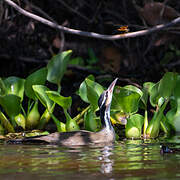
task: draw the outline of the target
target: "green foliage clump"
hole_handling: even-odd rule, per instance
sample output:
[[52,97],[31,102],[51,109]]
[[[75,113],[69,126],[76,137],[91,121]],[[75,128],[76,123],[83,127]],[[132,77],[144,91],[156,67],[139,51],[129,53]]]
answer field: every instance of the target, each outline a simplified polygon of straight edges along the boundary
[[[85,102],[89,105],[73,119],[68,112],[72,104],[72,97],[65,97],[61,95],[61,81],[67,68],[72,52],[71,50],[60,53],[53,57],[50,61],[47,66],[40,69],[31,74],[25,79],[12,76],[4,79],[0,79],[0,104],[1,108],[0,115],[0,133],[14,133],[17,126],[25,130],[43,129],[48,121],[52,118],[59,132],[71,131],[75,131],[80,129],[79,125],[83,120],[85,129],[91,131],[97,131],[101,129],[101,122],[96,112],[98,111],[98,101],[99,97],[105,88],[95,81],[95,77],[93,75],[89,75],[81,84],[77,93],[81,98]],[[141,89],[131,85],[125,86],[124,87],[116,86],[114,89],[111,108],[111,120],[113,124],[118,123],[124,126],[125,130],[125,136],[128,138],[155,138],[159,136],[160,131],[162,131],[166,134],[176,131],[180,131],[180,75],[172,72],[166,72],[160,81],[156,83],[149,82],[145,82]],[[62,107],[66,119],[66,123],[62,122],[54,116],[53,112],[56,104]],[[56,84],[57,88],[57,91],[52,91],[45,85],[46,81]],[[38,106],[41,102],[45,109],[43,114],[39,114]],[[28,105],[27,110],[23,107],[23,103],[25,95],[28,100]]]

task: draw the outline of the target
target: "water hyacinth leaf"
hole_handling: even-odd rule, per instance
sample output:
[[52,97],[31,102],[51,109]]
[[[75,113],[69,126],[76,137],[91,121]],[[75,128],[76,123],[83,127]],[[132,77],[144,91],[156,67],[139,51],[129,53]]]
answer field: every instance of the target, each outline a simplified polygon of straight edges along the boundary
[[89,103],[89,101],[87,95],[87,91],[86,80],[88,79],[94,81],[94,79],[95,79],[93,75],[89,75],[81,84],[78,91],[78,95],[82,98],[81,99],[87,103]]
[[92,108],[90,108],[86,113],[84,117],[84,126],[86,130],[95,132],[96,130],[97,132],[98,126],[98,122],[97,122],[95,114]]
[[173,108],[169,110],[166,114],[166,116],[167,122],[173,126],[174,126],[173,122],[175,114],[176,114],[177,110],[177,108]]
[[164,101],[166,102],[159,108],[159,110],[154,113],[153,117],[149,123],[147,129],[146,128],[146,133],[147,137],[152,138],[156,138],[159,134],[160,126],[160,122],[162,119],[164,115],[163,113],[167,105],[168,101]]
[[24,79],[13,76],[9,77],[4,80],[4,84],[6,88],[6,94],[13,94],[19,96],[21,98],[21,102],[23,100],[24,92],[24,85],[25,81]]
[[[49,112],[48,113],[48,109],[47,108],[41,116],[40,119],[38,126],[38,129],[43,129],[46,123],[47,124],[51,118],[51,116]],[[53,112],[54,108],[53,109],[54,105],[51,109],[52,113]]]
[[103,86],[102,86],[98,83],[93,81],[90,79],[85,79],[85,82],[87,87],[91,87],[93,90],[94,88],[94,91],[98,94],[96,95],[100,96],[104,90]]
[[131,116],[130,117],[127,121],[125,132],[127,138],[140,138],[141,136],[143,123],[144,121],[144,117],[142,115],[138,114],[135,114]]
[[80,130],[80,128],[76,121],[70,117],[69,112],[68,114],[67,109],[64,109],[64,111],[66,118],[66,131],[76,131]]
[[116,86],[114,92],[112,101],[111,110],[114,111],[118,111],[122,112],[126,114],[132,114],[137,112],[138,110],[138,106],[141,96],[139,93],[133,91],[123,87]]
[[135,86],[131,85],[126,85],[128,86],[124,86],[124,88],[133,92],[135,92],[139,94],[142,100],[143,94],[143,93],[140,89]]
[[58,92],[54,91],[46,91],[47,96],[53,101],[59,105],[64,109],[67,109],[71,107],[72,103],[72,98],[70,96],[68,97],[61,96]]
[[95,111],[98,107],[98,101],[99,97],[102,93],[104,91],[103,87],[99,84],[88,79],[85,80],[87,91],[87,97],[89,102],[94,110]]
[[176,83],[173,94],[175,98],[175,101],[180,98],[180,74],[179,76],[178,74]]
[[0,125],[0,135],[4,135],[5,134],[5,130],[1,124]]
[[173,123],[175,130],[175,131],[180,132],[180,98],[177,98],[177,107],[176,112],[173,119]]
[[124,86],[124,89],[126,89],[130,91],[138,93],[141,97],[143,96],[143,92],[138,88],[136,86],[130,85],[126,85],[128,86]]
[[174,89],[173,96],[174,94],[174,102],[175,102],[174,104],[172,100],[170,101],[171,103],[171,107],[172,105],[173,109],[176,109],[176,112],[172,121],[171,121],[173,125],[173,126],[175,129],[175,131],[180,132],[180,77],[178,74],[176,85]]
[[165,98],[161,97],[160,97],[158,101],[158,107],[161,107],[165,101]]
[[47,66],[48,72],[47,76],[47,80],[52,83],[59,85],[63,76],[64,76],[64,74],[67,68],[68,63],[70,59],[72,52],[72,50],[68,50],[58,54],[52,58],[49,62]]
[[29,75],[26,79],[25,84],[25,92],[26,96],[35,100],[36,98],[36,96],[32,87],[34,85],[44,85],[47,77],[47,68],[45,67],[46,68],[42,68]]
[[28,129],[32,129],[36,128],[39,122],[40,118],[40,114],[38,110],[38,100],[37,100],[34,105],[33,107],[27,116],[26,123],[27,130]]
[[164,132],[165,133],[167,134],[173,131],[174,131],[174,127],[168,122],[167,117],[163,115],[162,120],[161,118],[160,124],[161,128]]
[[50,111],[53,105],[53,101],[47,96],[46,91],[50,91],[48,90],[50,89],[45,86],[41,85],[33,85],[33,87],[32,87],[34,91],[36,96],[45,107]]
[[8,116],[12,118],[19,114],[21,110],[21,98],[18,96],[11,94],[7,94],[9,95],[1,96],[0,97],[0,103],[3,108],[7,114]]
[[158,92],[160,82],[159,82],[154,85],[152,87],[149,93],[150,93],[150,102],[153,107],[155,107],[157,105],[158,101],[161,96],[160,97],[159,90]]
[[66,132],[66,125],[64,123],[59,121],[53,114],[53,113],[50,112],[51,117],[56,125],[58,132]]
[[151,89],[155,84],[156,83],[150,82],[146,82],[143,84],[143,88],[146,89],[147,92],[150,93]]
[[92,107],[94,111],[98,108],[98,101],[99,97],[95,90],[90,86],[87,86],[87,95],[89,102]]
[[177,73],[169,72],[167,72],[160,81],[158,88],[158,89],[160,96],[162,96],[164,98],[169,98],[171,95],[173,91],[176,84],[177,77]]
[[0,121],[3,126],[7,132],[12,133],[16,132],[15,131],[13,127],[9,121],[4,114],[0,111]]
[[169,98],[170,106],[170,107],[174,109],[175,108],[177,108],[177,101],[176,103],[177,98],[174,97],[176,96],[172,96]]
[[21,114],[16,115],[14,119],[16,120],[14,121],[18,124],[17,125],[21,127],[25,130],[26,119],[25,118],[23,115],[24,114],[19,113]]
[[148,96],[151,89],[154,84],[155,83],[149,82],[147,82],[143,84],[143,90],[142,88],[143,97],[142,95],[141,100],[140,103],[141,101],[140,106],[141,108],[146,109],[147,107]]
[[5,95],[6,92],[6,88],[4,83],[1,77],[0,79],[0,95]]
[[146,130],[146,137],[151,138],[156,138],[158,136],[160,127],[160,119],[158,119],[158,112],[155,112],[152,119],[150,121]]

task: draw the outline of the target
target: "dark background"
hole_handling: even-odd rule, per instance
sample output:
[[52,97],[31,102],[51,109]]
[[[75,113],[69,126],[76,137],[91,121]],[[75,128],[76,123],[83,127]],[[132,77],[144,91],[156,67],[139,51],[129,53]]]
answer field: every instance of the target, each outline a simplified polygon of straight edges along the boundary
[[[83,80],[90,72],[96,76],[107,75],[117,76],[125,80],[123,82],[134,82],[141,84],[146,81],[158,81],[166,71],[179,71],[180,64],[179,61],[180,54],[179,45],[179,26],[159,32],[144,36],[114,41],[108,41],[78,36],[60,32],[25,16],[19,13],[1,0],[0,23],[0,77],[14,76],[27,77],[30,73],[39,68],[46,65],[49,59],[54,55],[63,50],[73,49],[73,57],[81,56],[85,62],[85,66],[83,69],[75,67],[69,67],[74,72],[65,75],[69,80],[78,81]],[[180,1],[175,0],[163,1],[154,1],[140,0],[136,1],[128,0],[115,0],[111,1],[105,0],[101,0],[97,1],[93,0],[67,0],[57,0],[29,1],[25,0],[15,2],[21,7],[33,13],[51,20],[70,28],[110,35],[120,33],[117,30],[120,25],[128,25],[130,32],[132,32],[148,28],[161,23],[166,23],[179,16],[180,8]],[[98,67],[103,70],[102,74],[92,67],[91,70],[87,69],[89,55],[88,54],[88,49],[92,49],[98,60],[94,67]]]

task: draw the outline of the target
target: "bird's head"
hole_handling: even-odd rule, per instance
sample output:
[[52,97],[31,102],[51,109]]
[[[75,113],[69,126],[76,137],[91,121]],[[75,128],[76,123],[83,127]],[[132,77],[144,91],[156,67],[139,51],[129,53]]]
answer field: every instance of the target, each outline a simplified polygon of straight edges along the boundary
[[103,107],[107,109],[110,108],[110,107],[112,100],[113,91],[116,83],[118,79],[117,77],[110,85],[107,90],[104,91],[100,96],[98,102],[99,109],[102,109]]

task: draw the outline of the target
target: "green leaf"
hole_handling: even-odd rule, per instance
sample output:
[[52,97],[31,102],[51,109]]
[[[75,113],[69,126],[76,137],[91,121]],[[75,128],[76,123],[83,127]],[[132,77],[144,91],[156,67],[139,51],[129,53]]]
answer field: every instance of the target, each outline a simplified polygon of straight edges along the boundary
[[177,73],[169,72],[167,72],[160,81],[158,88],[159,93],[161,97],[165,98],[169,98],[171,96],[173,91],[176,84],[177,78]]
[[176,112],[173,119],[173,125],[176,131],[179,132],[180,132],[180,98],[177,98],[177,107]]
[[[47,124],[51,118],[51,116],[47,109],[46,109],[42,115],[41,114],[40,120],[38,125],[38,129],[43,129],[46,123]],[[53,109],[54,105],[51,109],[52,113],[54,109],[54,107]]]
[[3,80],[2,79],[1,77],[0,79],[0,95],[5,95],[6,93],[6,87]]
[[4,135],[5,134],[5,130],[1,124],[0,125],[0,135]]
[[58,92],[54,91],[46,91],[47,96],[53,101],[59,105],[64,109],[67,109],[71,107],[72,103],[72,99],[71,97],[67,97],[61,96]]
[[4,84],[6,88],[6,94],[13,94],[20,97],[22,102],[24,94],[24,87],[25,81],[24,79],[13,76],[12,76],[10,77],[9,77],[4,80]]
[[89,102],[94,110],[95,111],[98,107],[98,102],[99,96],[103,93],[104,89],[101,85],[95,82],[90,80],[91,79],[87,79],[85,80],[87,91],[87,97]]
[[168,123],[172,125],[173,126],[174,126],[173,122],[175,114],[176,114],[177,108],[173,108],[169,110],[166,114],[166,116]]
[[4,114],[0,111],[0,121],[1,123],[5,129],[6,130],[8,131],[6,132],[12,133],[16,132],[15,131],[13,127],[9,121]]
[[25,130],[25,128],[26,120],[24,116],[20,113],[21,114],[16,115],[14,119],[16,120],[14,121],[18,124],[17,125],[21,127]]
[[141,108],[146,109],[147,107],[148,96],[151,89],[154,84],[155,83],[149,82],[145,82],[143,85],[143,90],[142,88],[143,96],[141,98],[141,103],[142,101]]
[[142,128],[144,120],[144,117],[142,115],[138,114],[135,114],[131,116],[130,117],[127,122],[125,132],[127,138],[140,138],[142,133]]
[[[99,97],[104,91],[103,85],[102,87],[99,83],[93,81],[90,79],[85,79],[85,82],[87,87],[91,87],[93,90],[94,88],[94,90],[97,94]],[[87,91],[87,95],[88,97],[88,93]]]
[[160,122],[162,119],[164,115],[163,113],[167,105],[168,101],[164,101],[166,102],[159,108],[159,110],[154,113],[153,117],[149,123],[147,128],[146,130],[146,134],[148,138],[156,138],[159,134],[160,126]]
[[128,87],[124,88],[125,87],[120,87],[116,86],[114,92],[112,101],[111,110],[114,111],[118,111],[122,112],[126,114],[132,114],[137,112],[138,110],[138,106],[141,96],[140,94],[136,92],[131,90],[131,87],[129,90]]
[[172,132],[173,130],[174,132],[174,129],[172,125],[168,122],[167,117],[163,115],[163,116],[160,122],[161,128],[164,132],[165,133],[167,134]]
[[47,80],[52,83],[59,85],[63,76],[64,76],[64,74],[67,68],[68,63],[70,59],[71,53],[72,55],[72,50],[67,50],[69,51],[65,51],[53,57],[50,61],[47,66],[48,70]]
[[71,118],[67,111],[67,109],[64,109],[64,111],[66,118],[66,131],[76,131],[80,130],[79,126],[75,120]]
[[40,118],[40,114],[38,110],[38,100],[37,100],[34,105],[29,114],[27,115],[26,124],[27,129],[32,129],[36,128],[39,122]]
[[158,90],[160,82],[159,82],[155,84],[154,84],[151,89],[149,93],[150,93],[150,102],[153,107],[155,107],[158,103],[158,101],[161,96],[159,95],[159,91]]
[[46,80],[47,74],[47,68],[42,68],[38,70],[31,74],[26,78],[25,85],[25,92],[26,96],[35,100],[36,98],[35,94],[32,88],[33,85],[44,85]]
[[53,101],[47,96],[46,91],[50,91],[48,90],[50,89],[45,86],[41,85],[33,85],[33,87],[32,87],[34,91],[36,96],[45,107],[50,111],[53,105]]
[[21,102],[21,98],[20,97],[13,94],[7,94],[9,95],[1,96],[0,97],[0,103],[7,114],[8,116],[12,118],[19,114],[21,110],[21,105],[20,107]]
[[176,83],[173,94],[175,98],[175,100],[179,99],[180,97],[180,74],[179,76],[178,74]]
[[138,93],[141,97],[143,96],[143,92],[138,88],[136,86],[130,85],[126,85],[128,86],[124,86],[124,89],[126,89],[130,91]]
[[173,96],[174,94],[174,98],[175,99],[171,100],[171,105],[172,109],[173,109],[176,110],[175,114],[172,113],[174,113],[173,110],[172,110],[171,115],[171,117],[174,119],[169,122],[173,125],[173,126],[175,130],[175,131],[180,132],[180,77],[178,74],[176,85],[174,89]]
[[92,108],[91,108],[85,113],[84,120],[84,126],[86,130],[95,132],[96,130],[97,132],[98,126],[98,122],[97,122],[95,114]]
[[88,79],[94,81],[94,79],[95,79],[93,75],[89,75],[81,84],[78,91],[78,95],[82,98],[81,99],[87,103],[89,103],[89,101],[87,95],[87,91],[86,80]]

